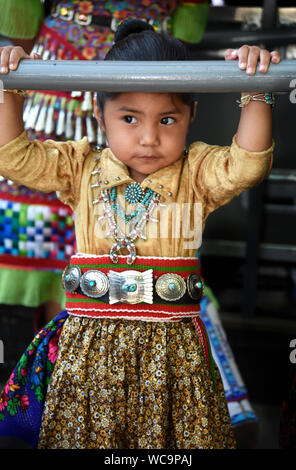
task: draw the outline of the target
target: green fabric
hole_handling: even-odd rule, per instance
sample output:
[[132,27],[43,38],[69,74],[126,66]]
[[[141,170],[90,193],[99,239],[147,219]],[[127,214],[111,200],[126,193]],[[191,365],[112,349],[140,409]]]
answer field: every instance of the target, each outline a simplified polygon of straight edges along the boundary
[[204,292],[204,296],[208,298],[208,300],[212,302],[215,306],[217,310],[220,310],[220,306],[218,301],[210,287],[206,285],[204,281],[203,282]]
[[0,0],[0,33],[1,35],[9,38],[32,39],[36,36],[38,32],[44,17],[43,5],[40,0]]
[[62,285],[62,273],[57,273],[49,271],[29,271],[5,268],[0,268],[0,304],[15,305],[21,305],[27,307],[37,307],[48,301],[54,301],[60,304],[64,310],[65,306],[65,292]]
[[185,2],[182,6],[179,7],[173,17],[172,28],[172,32],[175,37],[183,41],[190,43],[195,43],[200,42],[203,36],[204,31],[206,27],[209,9],[209,4],[206,2],[198,4],[194,4],[189,2]]

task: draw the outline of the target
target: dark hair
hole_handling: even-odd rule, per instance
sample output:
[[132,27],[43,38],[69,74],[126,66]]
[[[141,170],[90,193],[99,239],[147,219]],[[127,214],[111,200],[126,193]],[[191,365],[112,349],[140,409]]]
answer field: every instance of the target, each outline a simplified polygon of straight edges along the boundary
[[[145,21],[137,19],[128,19],[120,24],[114,38],[114,44],[106,55],[104,60],[125,61],[164,61],[191,60],[185,46],[182,42],[177,39],[172,37],[165,33],[157,33],[149,23]],[[102,112],[106,101],[116,98],[120,93],[118,92],[97,92],[97,103]],[[196,101],[195,94],[191,93],[178,93],[183,102],[191,107],[191,114],[193,111],[194,101]]]

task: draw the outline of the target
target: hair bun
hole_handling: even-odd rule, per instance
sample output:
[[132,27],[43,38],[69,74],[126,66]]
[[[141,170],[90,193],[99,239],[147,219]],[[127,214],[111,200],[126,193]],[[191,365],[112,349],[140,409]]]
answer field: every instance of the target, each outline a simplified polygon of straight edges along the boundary
[[134,18],[129,18],[123,22],[119,25],[114,37],[114,42],[116,43],[121,40],[125,38],[131,34],[140,33],[146,30],[150,30],[154,31],[153,27],[147,22],[146,21]]

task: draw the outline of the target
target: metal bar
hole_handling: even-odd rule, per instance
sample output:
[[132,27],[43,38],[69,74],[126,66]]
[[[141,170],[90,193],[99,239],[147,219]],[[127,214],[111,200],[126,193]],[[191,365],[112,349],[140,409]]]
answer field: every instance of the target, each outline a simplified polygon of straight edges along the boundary
[[268,180],[275,182],[288,181],[292,183],[295,183],[296,181],[296,171],[292,170],[286,170],[273,170],[268,177]]
[[[230,252],[233,258],[245,258],[247,247],[246,242],[242,241],[213,239],[209,239],[204,241],[200,250],[202,256],[229,257]],[[296,245],[264,243],[260,243],[259,246],[258,255],[260,260],[269,261],[277,261],[281,263],[287,262],[288,264],[296,262]]]
[[[222,7],[210,7],[209,12],[208,20],[208,24],[234,23],[235,24],[240,25],[240,23],[257,25],[260,26],[261,24],[263,9],[262,7],[247,6],[243,7],[226,6]],[[295,6],[288,6],[286,7],[279,7],[278,10],[279,23],[286,25],[295,23],[296,15],[296,10]],[[287,6],[289,3],[287,0]]]
[[264,44],[266,48],[285,46],[295,44],[296,40],[296,28],[282,28],[284,29],[262,30],[251,30],[247,31],[237,30],[231,30],[227,29],[223,31],[218,30],[214,31],[206,31],[203,36],[203,38],[199,43],[193,44],[188,46],[191,52],[202,51],[232,48],[237,48],[245,44],[259,45]]
[[265,29],[276,28],[278,24],[278,20],[279,18],[278,13],[277,0],[264,0],[263,7],[261,22],[262,22],[262,29]]
[[295,216],[296,212],[296,205],[273,204],[265,204],[263,210],[267,212],[277,213],[282,214],[287,214]]
[[80,61],[55,61],[23,60],[19,65],[18,69],[0,77],[3,88],[12,89],[46,90],[61,91],[100,91],[127,92],[135,91],[158,92],[231,92],[267,90],[277,92],[287,92],[290,88],[291,80],[296,78],[296,60],[285,60],[278,64],[271,64],[269,70],[265,75],[258,72],[253,76],[248,76],[245,71],[239,70],[237,62],[215,61],[174,61],[166,62],[158,61],[154,62]]
[[261,236],[262,218],[262,204],[263,184],[249,190],[249,206],[247,216],[247,235],[246,256],[244,268],[244,294],[243,315],[250,316],[255,315],[256,307],[257,274],[258,258],[258,250]]

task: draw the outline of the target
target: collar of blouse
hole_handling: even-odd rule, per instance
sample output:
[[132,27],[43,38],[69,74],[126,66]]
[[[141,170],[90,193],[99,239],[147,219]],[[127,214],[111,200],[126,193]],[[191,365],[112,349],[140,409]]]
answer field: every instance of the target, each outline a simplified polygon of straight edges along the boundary
[[[180,183],[181,174],[184,162],[183,156],[174,163],[149,175],[142,181],[141,186],[144,189],[149,188],[161,195],[164,200],[174,200],[177,194]],[[134,182],[134,180],[130,177],[128,169],[126,165],[116,158],[110,149],[106,148],[101,153],[101,157],[98,162],[97,166],[101,168],[100,173],[100,189],[103,190],[122,185]]]

